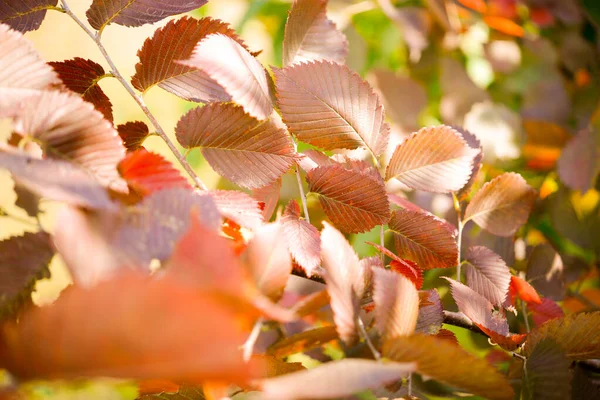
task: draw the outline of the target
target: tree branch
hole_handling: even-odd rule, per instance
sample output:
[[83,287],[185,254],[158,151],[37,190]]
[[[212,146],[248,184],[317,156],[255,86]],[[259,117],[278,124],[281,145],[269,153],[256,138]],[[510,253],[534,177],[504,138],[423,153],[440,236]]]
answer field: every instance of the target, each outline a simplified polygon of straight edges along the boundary
[[444,318],[443,323],[467,329],[473,332],[487,336],[484,332],[475,325],[474,325],[472,321],[462,313],[454,312],[443,310]]

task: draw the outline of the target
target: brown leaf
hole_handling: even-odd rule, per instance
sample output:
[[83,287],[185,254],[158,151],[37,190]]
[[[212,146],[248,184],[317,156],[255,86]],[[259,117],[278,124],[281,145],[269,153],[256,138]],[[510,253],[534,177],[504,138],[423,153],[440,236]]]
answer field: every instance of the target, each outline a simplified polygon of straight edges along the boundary
[[417,334],[407,337],[399,337],[385,342],[383,348],[384,356],[399,362],[417,362],[416,370],[421,374],[468,391],[476,395],[483,396],[492,400],[512,400],[514,395],[512,388],[506,378],[484,360],[468,353],[460,347],[449,341],[431,336]]
[[327,326],[319,328],[313,329],[289,336],[284,339],[277,342],[267,350],[267,354],[271,355],[278,358],[283,358],[296,353],[304,352],[322,346],[322,345],[338,338],[338,334],[336,330],[335,326]]
[[196,9],[207,3],[207,0],[172,0],[167,2],[158,0],[94,0],[86,13],[88,21],[93,28],[101,32],[107,25],[113,23],[120,25],[131,27],[135,27],[150,23],[157,22],[169,16],[180,14]]
[[340,232],[324,221],[324,228],[321,233],[322,244],[321,253],[324,268],[326,272],[325,279],[327,286],[327,290],[331,299],[331,305],[338,334],[345,343],[351,344],[357,340],[356,323],[361,298],[365,290],[365,273],[360,264],[358,257],[352,247]]
[[421,301],[415,332],[426,334],[436,334],[441,329],[444,318],[443,308],[437,290],[433,289],[425,292],[420,291],[419,294],[423,293],[427,294],[427,301],[425,304]]
[[276,80],[277,98],[284,122],[298,139],[327,150],[343,148],[354,149],[361,147],[367,148],[374,156],[379,156],[386,149],[389,133],[389,127],[384,121],[384,110],[378,97],[366,81],[345,66],[327,61],[318,61],[294,65],[281,69],[273,69]]
[[174,391],[163,391],[153,394],[149,393],[145,394],[140,393],[141,395],[135,399],[137,400],[205,400],[206,398],[203,392],[201,387],[196,385],[183,385]]
[[536,290],[540,294],[554,300],[562,300],[565,294],[564,267],[561,257],[549,244],[543,243],[535,247],[531,253],[527,262],[527,273],[526,278]]
[[424,128],[413,134],[397,147],[390,160],[386,172],[386,180],[394,178],[412,188],[431,192],[446,193],[460,190],[468,182],[471,175],[475,156],[478,154],[478,150],[472,149],[457,131],[447,126],[443,125],[438,127]]
[[144,122],[138,121],[131,121],[124,124],[121,124],[116,127],[118,133],[122,140],[124,145],[128,151],[134,151],[142,147],[143,142],[150,134],[148,126]]
[[518,173],[507,172],[486,183],[475,195],[465,210],[464,222],[472,220],[485,229],[498,236],[512,236],[527,220],[536,199],[536,193]]
[[48,63],[58,74],[63,83],[68,89],[81,95],[84,100],[93,104],[97,110],[101,112],[108,121],[113,121],[112,105],[109,99],[100,87],[98,83],[101,78],[105,76],[105,72],[102,66],[91,60],[76,57],[73,59],[60,62],[52,62]]
[[386,194],[384,183],[376,169],[369,167],[362,171],[350,170],[341,165],[337,164],[330,166],[324,166],[313,169],[306,175],[310,191],[318,193],[320,202],[325,212],[337,227],[346,232],[354,233],[367,231],[378,225],[387,223],[390,215],[389,204]]
[[251,116],[259,120],[268,119],[274,109],[271,101],[270,78],[258,60],[251,55],[246,49],[235,40],[230,37],[220,33],[215,33],[207,36],[197,44],[190,58],[179,62],[184,65],[202,70],[213,80],[223,87],[226,93]]
[[561,180],[571,189],[586,192],[593,187],[600,172],[600,129],[592,128],[583,130],[567,143],[558,161],[558,173]]
[[416,326],[419,309],[419,297],[416,289],[413,283],[407,278],[402,275],[380,268],[373,269],[374,281],[374,287],[373,298],[375,305],[375,310],[376,326],[384,340],[393,338],[399,336],[405,336],[413,333]]
[[450,268],[458,265],[458,251],[454,232],[450,231],[444,221],[432,215],[403,209],[392,211],[391,219],[388,223],[389,228],[394,234],[396,252],[399,257],[414,261],[424,270],[439,268]]
[[322,291],[315,292],[303,298],[294,305],[293,309],[296,314],[300,317],[304,317],[308,315],[316,313],[320,309],[330,304],[330,297],[327,290],[320,290]]
[[213,191],[200,192],[201,195],[207,195],[211,197],[221,215],[235,222],[241,226],[251,229],[256,229],[261,225],[263,220],[259,205],[252,197],[243,192],[232,190],[211,190]]
[[241,186],[253,189],[268,185],[283,175],[295,161],[296,155],[291,137],[285,130],[273,120],[260,121],[245,113],[243,109],[230,103],[212,103],[203,107],[194,109],[182,117],[176,126],[176,133],[179,143],[186,148],[200,147],[204,156],[211,166],[222,176]]
[[187,100],[201,102],[224,101],[230,101],[231,97],[216,81],[212,79],[203,71],[175,62],[190,58],[197,43],[209,35],[215,33],[220,33],[230,37],[245,47],[242,41],[228,24],[219,20],[207,17],[198,20],[186,16],[178,20],[169,22],[163,27],[157,29],[151,38],[146,39],[143,46],[138,52],[140,62],[136,64],[136,72],[131,81],[134,87],[141,91],[146,91],[155,85],[176,95]]
[[414,364],[404,363],[382,363],[370,360],[352,359],[329,362],[315,368],[261,381],[260,385],[264,395],[267,399],[278,400],[325,399],[345,397],[367,389],[374,389],[386,384],[399,380],[414,370]]
[[466,263],[466,271],[467,283],[470,288],[481,295],[493,304],[501,307],[506,298],[511,278],[511,274],[509,269],[501,257],[488,248],[483,246],[475,246],[470,247],[465,257]]
[[327,0],[297,0],[293,3],[287,19],[283,44],[283,65],[287,66],[291,64],[308,61],[327,60],[339,63],[343,63],[348,53],[348,43],[344,34],[340,32],[332,21],[327,18],[326,13]]
[[527,359],[526,365],[527,391],[532,399],[540,399],[559,400],[571,398],[571,386],[572,374],[570,370],[571,361],[566,356],[560,345],[551,339],[545,339],[537,344],[535,348]]
[[34,288],[35,282],[40,279],[50,277],[48,266],[54,255],[54,249],[49,235],[43,232],[32,233],[28,232],[20,236],[14,236],[0,241],[0,272],[2,276],[0,283],[0,320],[15,312],[22,303],[26,302]]
[[46,15],[47,10],[56,6],[59,0],[5,0],[0,5],[0,22],[9,26],[15,30],[23,32],[37,30],[40,26]]
[[311,276],[314,269],[320,264],[321,242],[319,231],[312,225],[303,219],[300,219],[300,209],[298,203],[292,199],[286,208],[281,220],[283,229],[282,232],[287,242],[289,250],[296,261],[306,272],[307,276]]

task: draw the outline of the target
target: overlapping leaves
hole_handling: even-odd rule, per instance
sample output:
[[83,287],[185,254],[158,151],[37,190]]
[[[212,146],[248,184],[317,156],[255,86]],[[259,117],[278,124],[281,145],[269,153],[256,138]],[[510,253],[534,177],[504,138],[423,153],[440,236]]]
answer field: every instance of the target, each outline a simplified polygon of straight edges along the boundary
[[296,261],[306,272],[307,276],[311,276],[313,271],[320,263],[321,241],[319,232],[315,227],[306,221],[300,218],[300,209],[298,203],[293,199],[288,205],[281,220],[283,229],[282,232],[287,242],[289,250]]
[[407,278],[400,274],[380,268],[376,268],[372,270],[374,287],[373,294],[373,298],[375,305],[375,309],[376,327],[384,339],[390,339],[399,336],[404,336],[412,334],[415,329],[419,312],[419,297],[416,289],[413,283]]
[[466,262],[466,273],[468,286],[476,292],[480,294],[493,304],[501,307],[506,298],[511,278],[510,272],[504,261],[495,253],[491,250],[483,246],[475,246],[469,248],[465,256]]

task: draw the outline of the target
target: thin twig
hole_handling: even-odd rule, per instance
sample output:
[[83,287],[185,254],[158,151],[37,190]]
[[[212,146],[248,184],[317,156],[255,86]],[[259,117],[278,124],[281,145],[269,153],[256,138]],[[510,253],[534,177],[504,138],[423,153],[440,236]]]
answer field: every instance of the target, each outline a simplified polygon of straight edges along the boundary
[[23,218],[19,216],[8,213],[7,211],[2,208],[0,208],[0,217],[4,217],[9,218],[17,222],[19,222],[28,225],[33,226],[43,231],[42,225],[36,222],[33,222],[25,218]]
[[456,281],[461,282],[461,255],[462,235],[463,227],[462,214],[460,202],[457,197],[454,191],[452,194],[454,207],[457,214],[457,230],[458,228],[457,237],[458,258],[457,275]]
[[95,43],[98,48],[111,68],[111,72],[118,80],[136,102],[153,125],[157,133],[176,157],[181,165],[192,178],[199,188],[206,190],[206,186],[196,174],[183,155],[179,151],[173,142],[169,138],[157,120],[145,104],[142,97],[135,92],[133,88],[121,74],[107,52],[101,41],[101,37],[100,32],[93,33],[70,9],[66,0],[62,0],[62,7],[65,13],[71,17],[85,32]]
[[407,381],[407,394],[409,398],[412,396],[412,373],[409,373]]
[[367,344],[373,355],[376,360],[379,361],[381,360],[381,355],[377,349],[375,347],[371,341],[369,337],[363,322],[361,318],[359,316],[357,319],[358,328],[359,326],[359,331],[361,335]]
[[306,222],[310,223],[310,219],[308,211],[307,200],[304,192],[302,180],[299,167],[297,164],[295,170],[301,201],[303,206],[304,216]]
[[[384,227],[383,225],[380,225],[380,245],[385,248],[385,244]],[[380,254],[380,255],[382,263],[385,264],[385,255],[382,251]]]
[[242,347],[243,349],[243,359],[246,363],[251,359],[254,347],[255,344],[259,336],[264,322],[263,318],[259,318],[256,322],[248,338]]

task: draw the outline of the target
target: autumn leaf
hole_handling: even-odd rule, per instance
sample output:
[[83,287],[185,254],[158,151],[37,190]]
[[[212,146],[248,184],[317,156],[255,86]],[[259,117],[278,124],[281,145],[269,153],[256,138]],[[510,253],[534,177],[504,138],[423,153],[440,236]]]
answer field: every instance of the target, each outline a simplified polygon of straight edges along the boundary
[[0,270],[3,278],[0,282],[0,321],[17,310],[22,303],[27,302],[37,280],[50,277],[48,266],[54,255],[54,247],[48,234],[44,232],[32,233],[28,232],[20,236],[13,236],[0,241]]
[[291,64],[308,61],[327,60],[339,63],[343,63],[348,53],[348,43],[344,34],[340,32],[332,21],[327,18],[326,13],[327,0],[295,0],[287,18],[283,43],[283,65],[287,66]]
[[381,386],[401,379],[414,370],[414,363],[382,363],[370,360],[352,359],[345,359],[338,361],[332,361],[315,368],[261,381],[259,385],[265,397],[272,400],[286,399],[290,400],[313,399],[325,399],[345,397],[367,389],[374,389]]
[[526,221],[533,207],[536,197],[536,193],[519,174],[510,172],[501,175],[486,183],[475,195],[465,210],[464,222],[472,220],[485,229],[498,236],[512,236]]
[[0,22],[9,26],[16,31],[25,32],[36,30],[39,28],[46,15],[46,11],[57,6],[58,0],[31,0],[27,1],[13,0],[6,0],[0,4]]
[[532,312],[533,320],[537,327],[552,319],[564,317],[564,313],[559,305],[549,298],[543,297],[541,304],[529,304],[529,307]]
[[484,360],[476,357],[450,341],[422,334],[415,334],[407,337],[398,337],[384,342],[383,351],[384,356],[398,362],[415,362],[417,372],[450,385],[466,390],[476,395],[483,396],[492,400],[512,400],[514,395],[513,391],[507,379]]
[[267,353],[268,354],[278,358],[283,358],[293,354],[307,351],[321,346],[329,342],[338,338],[338,334],[336,330],[335,326],[327,326],[319,328],[313,329],[298,333],[285,338],[277,342],[268,348]]
[[269,77],[265,70],[258,60],[254,57],[240,44],[232,38],[220,33],[215,33],[207,36],[197,44],[190,58],[186,60],[178,61],[183,65],[199,69],[220,85],[231,98],[231,100],[242,106],[245,112],[258,120],[268,119],[274,109],[271,101],[271,97]]
[[108,121],[113,121],[112,104],[109,99],[100,87],[98,83],[103,77],[107,76],[102,66],[91,60],[77,57],[73,59],[60,62],[52,62],[48,63],[58,74],[64,85],[70,90],[81,95],[84,100],[93,104],[97,110],[101,112]]
[[118,133],[122,140],[124,145],[128,151],[134,151],[142,147],[143,142],[150,134],[148,126],[144,122],[138,121],[131,121],[124,124],[121,124],[116,127]]
[[457,196],[460,200],[464,200],[468,196],[470,191],[472,187],[475,182],[482,165],[484,155],[483,151],[483,147],[478,137],[474,134],[464,128],[454,127],[454,128],[462,137],[469,146],[474,150],[478,151],[473,160],[473,164],[471,170],[471,174],[469,179],[467,183],[457,192]]
[[307,276],[311,276],[314,269],[320,264],[321,242],[319,231],[312,225],[305,220],[300,219],[300,209],[298,204],[295,200],[291,200],[285,210],[281,220],[282,226],[282,233],[286,239],[289,250],[296,261],[306,272]]
[[438,292],[434,289],[427,291],[420,291],[418,295],[426,297],[426,301],[420,300],[419,312],[415,332],[426,334],[434,334],[438,333],[442,326],[444,319],[443,309]]
[[96,30],[101,31],[109,24],[114,23],[120,25],[131,27],[135,27],[150,23],[157,22],[169,16],[180,14],[196,9],[207,3],[207,0],[174,0],[167,2],[156,0],[94,0],[86,13],[90,25]]
[[[273,69],[276,80],[276,93],[283,120],[293,134],[300,140],[327,150],[345,148],[349,149],[366,148],[375,156],[380,156],[387,146],[389,127],[384,121],[384,110],[379,99],[367,82],[363,80],[346,66],[326,61],[318,61],[289,66],[283,69]],[[311,110],[306,112],[301,110]]]
[[150,393],[142,394],[135,399],[137,400],[206,400],[206,397],[205,397],[201,387],[197,385],[183,385],[174,391],[163,391],[156,393]]
[[460,190],[470,180],[474,159],[480,151],[470,147],[457,131],[447,126],[443,125],[437,127],[423,128],[409,137],[396,148],[388,164],[386,171],[386,181],[394,178],[414,189],[443,193]]
[[194,109],[182,117],[176,126],[176,133],[179,143],[186,148],[200,147],[203,154],[210,165],[222,176],[241,186],[253,189],[265,186],[280,178],[294,163],[296,156],[292,140],[285,128],[277,124],[274,120],[260,121],[246,113],[242,108],[229,103],[212,103],[203,107]]
[[384,184],[377,170],[371,167],[366,168],[362,171],[347,169],[338,163],[334,165],[319,167],[312,170],[306,175],[310,191],[319,194],[319,199],[324,211],[334,224],[343,231],[355,233],[367,231],[378,225],[387,223],[390,213],[389,204],[386,194]]
[[540,295],[556,300],[563,300],[565,293],[564,271],[565,267],[560,255],[547,243],[543,243],[534,247],[527,261],[527,271],[526,278]]
[[280,194],[282,185],[282,179],[280,178],[269,184],[259,188],[253,189],[252,196],[259,202],[262,212],[263,220],[267,221],[270,220],[278,204],[280,198]]
[[535,348],[527,359],[526,366],[526,384],[525,392],[533,399],[565,399],[570,398],[572,374],[570,370],[571,361],[566,356],[560,345],[551,339],[545,339],[537,344]]
[[467,285],[476,292],[480,294],[493,304],[501,307],[506,298],[511,278],[511,274],[506,264],[501,257],[488,248],[483,246],[474,246],[469,248],[465,256],[466,264]]
[[516,276],[511,276],[510,287],[514,292],[521,300],[531,304],[541,304],[542,301],[539,295],[533,287],[526,281]]
[[388,223],[389,228],[394,234],[396,253],[401,258],[415,261],[419,267],[425,270],[436,268],[448,268],[455,267],[458,263],[458,251],[455,238],[455,234],[448,229],[446,223],[433,215],[402,209],[392,211],[391,219]]
[[368,241],[364,243],[371,245],[380,252],[391,258],[390,268],[391,270],[404,276],[413,282],[417,290],[421,289],[423,278],[422,271],[416,263],[412,261],[402,259],[383,246]]
[[491,28],[508,35],[518,37],[523,37],[525,34],[525,30],[519,25],[510,19],[499,16],[487,15],[483,17],[483,21]]
[[400,274],[380,268],[373,269],[374,281],[373,299],[375,304],[375,312],[376,326],[384,340],[393,338],[399,336],[405,336],[413,333],[416,326],[419,309],[419,297],[416,289],[413,283],[407,278]]
[[593,187],[600,172],[600,163],[598,160],[600,157],[600,129],[596,128],[589,128],[581,131],[572,139],[566,145],[559,159],[557,168],[560,179],[571,189],[586,192]]
[[251,229],[256,229],[262,224],[263,220],[260,208],[258,202],[247,194],[243,192],[232,190],[214,190],[210,191],[202,192],[198,194],[210,196],[215,204],[219,212],[223,217],[227,218],[244,227]]

